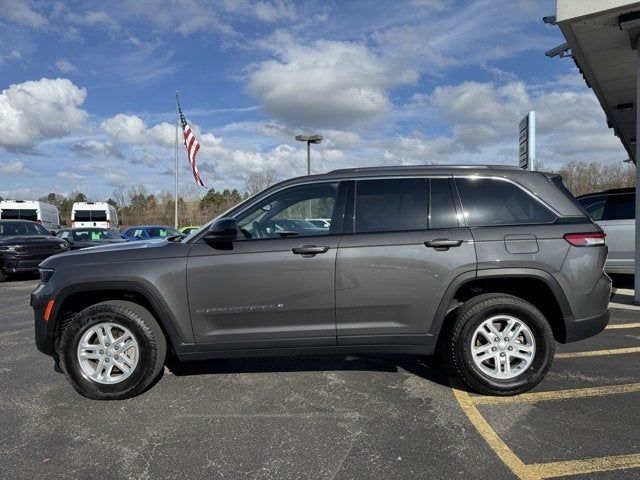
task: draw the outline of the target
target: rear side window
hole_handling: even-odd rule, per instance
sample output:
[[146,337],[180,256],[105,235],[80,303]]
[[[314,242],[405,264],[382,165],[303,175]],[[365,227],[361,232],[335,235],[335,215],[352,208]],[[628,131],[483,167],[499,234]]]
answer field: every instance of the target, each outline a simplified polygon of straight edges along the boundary
[[355,214],[355,233],[418,230],[427,228],[428,212],[428,188],[427,180],[423,178],[408,178],[404,179],[362,180],[356,183]]
[[438,179],[434,178],[430,180],[430,198],[429,229],[452,228],[459,226],[449,179]]
[[461,199],[465,220],[469,226],[485,226],[552,223],[557,218],[554,214],[534,198],[519,187],[507,181],[497,179],[475,178],[456,178],[456,183]]
[[635,195],[631,194],[619,194],[615,195],[608,195],[601,220],[620,220],[635,219]]

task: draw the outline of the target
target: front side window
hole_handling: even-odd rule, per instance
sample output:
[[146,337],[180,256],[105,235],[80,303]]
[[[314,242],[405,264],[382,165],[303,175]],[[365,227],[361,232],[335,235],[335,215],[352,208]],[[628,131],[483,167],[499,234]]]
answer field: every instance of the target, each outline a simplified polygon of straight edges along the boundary
[[617,194],[608,196],[602,217],[603,220],[622,220],[635,219],[635,195],[631,194]]
[[330,229],[317,226],[308,220],[314,218],[333,218],[337,199],[339,186],[338,182],[301,185],[288,188],[274,194],[243,212],[236,218],[239,228],[245,239],[280,238],[284,237],[326,235],[334,232]]
[[355,233],[361,233],[419,230],[427,228],[428,216],[428,191],[427,180],[423,178],[407,178],[401,179],[363,180],[356,182],[355,209]]
[[538,201],[519,187],[507,181],[485,178],[472,178],[456,178],[456,183],[461,199],[464,217],[469,226],[489,226],[551,223],[557,219],[555,215]]

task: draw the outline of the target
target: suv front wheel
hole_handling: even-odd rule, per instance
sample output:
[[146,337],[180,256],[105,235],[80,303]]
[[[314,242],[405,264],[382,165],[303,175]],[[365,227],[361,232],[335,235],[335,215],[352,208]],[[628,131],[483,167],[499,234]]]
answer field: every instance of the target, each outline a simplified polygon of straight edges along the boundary
[[63,332],[60,342],[59,349],[61,367],[75,389],[83,396],[94,399],[120,399],[132,397],[144,391],[158,376],[163,367],[166,354],[166,341],[162,330],[153,316],[147,309],[133,302],[113,300],[91,306],[74,315],[71,322]]
[[551,365],[555,349],[555,342],[549,323],[541,312],[531,304],[517,297],[504,294],[484,294],[473,298],[466,302],[458,309],[448,341],[448,352],[451,364],[466,385],[481,393],[493,395],[514,395],[531,389],[543,379]]

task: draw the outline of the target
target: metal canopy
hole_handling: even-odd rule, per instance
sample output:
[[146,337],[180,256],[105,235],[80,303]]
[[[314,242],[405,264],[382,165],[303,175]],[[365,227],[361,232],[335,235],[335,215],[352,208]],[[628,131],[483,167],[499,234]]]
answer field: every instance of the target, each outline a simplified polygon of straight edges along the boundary
[[620,139],[630,158],[635,162],[636,122],[636,75],[637,53],[631,44],[629,33],[620,27],[619,16],[640,10],[640,2],[605,0],[592,1],[588,0],[558,0],[556,22],[566,39],[572,54],[587,83],[593,90],[607,116],[609,125]]

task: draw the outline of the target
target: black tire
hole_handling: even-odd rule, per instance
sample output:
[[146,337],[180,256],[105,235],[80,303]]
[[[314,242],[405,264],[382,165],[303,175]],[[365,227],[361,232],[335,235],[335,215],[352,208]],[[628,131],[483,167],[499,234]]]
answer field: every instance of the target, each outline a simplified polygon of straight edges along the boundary
[[[545,317],[535,306],[515,296],[497,293],[480,295],[471,299],[458,308],[447,340],[449,360],[456,373],[467,386],[480,393],[501,396],[515,395],[531,389],[544,378],[551,366],[555,350],[555,340],[549,324]],[[482,372],[474,363],[471,351],[471,343],[474,331],[485,319],[498,314],[508,314],[516,317],[528,327],[532,333],[536,346],[534,357],[530,365],[513,379],[496,379]]]
[[[133,302],[114,300],[90,306],[73,316],[70,323],[63,332],[59,346],[60,364],[66,376],[76,391],[87,398],[102,400],[113,400],[129,398],[141,393],[154,382],[163,368],[167,350],[166,339],[161,328],[151,313],[143,307]],[[116,384],[104,384],[93,381],[83,372],[77,357],[78,344],[87,328],[102,322],[109,322],[119,324],[129,329],[136,338],[139,348],[138,364],[128,378]]]
[[0,268],[0,283],[1,283],[7,280],[7,276]]

